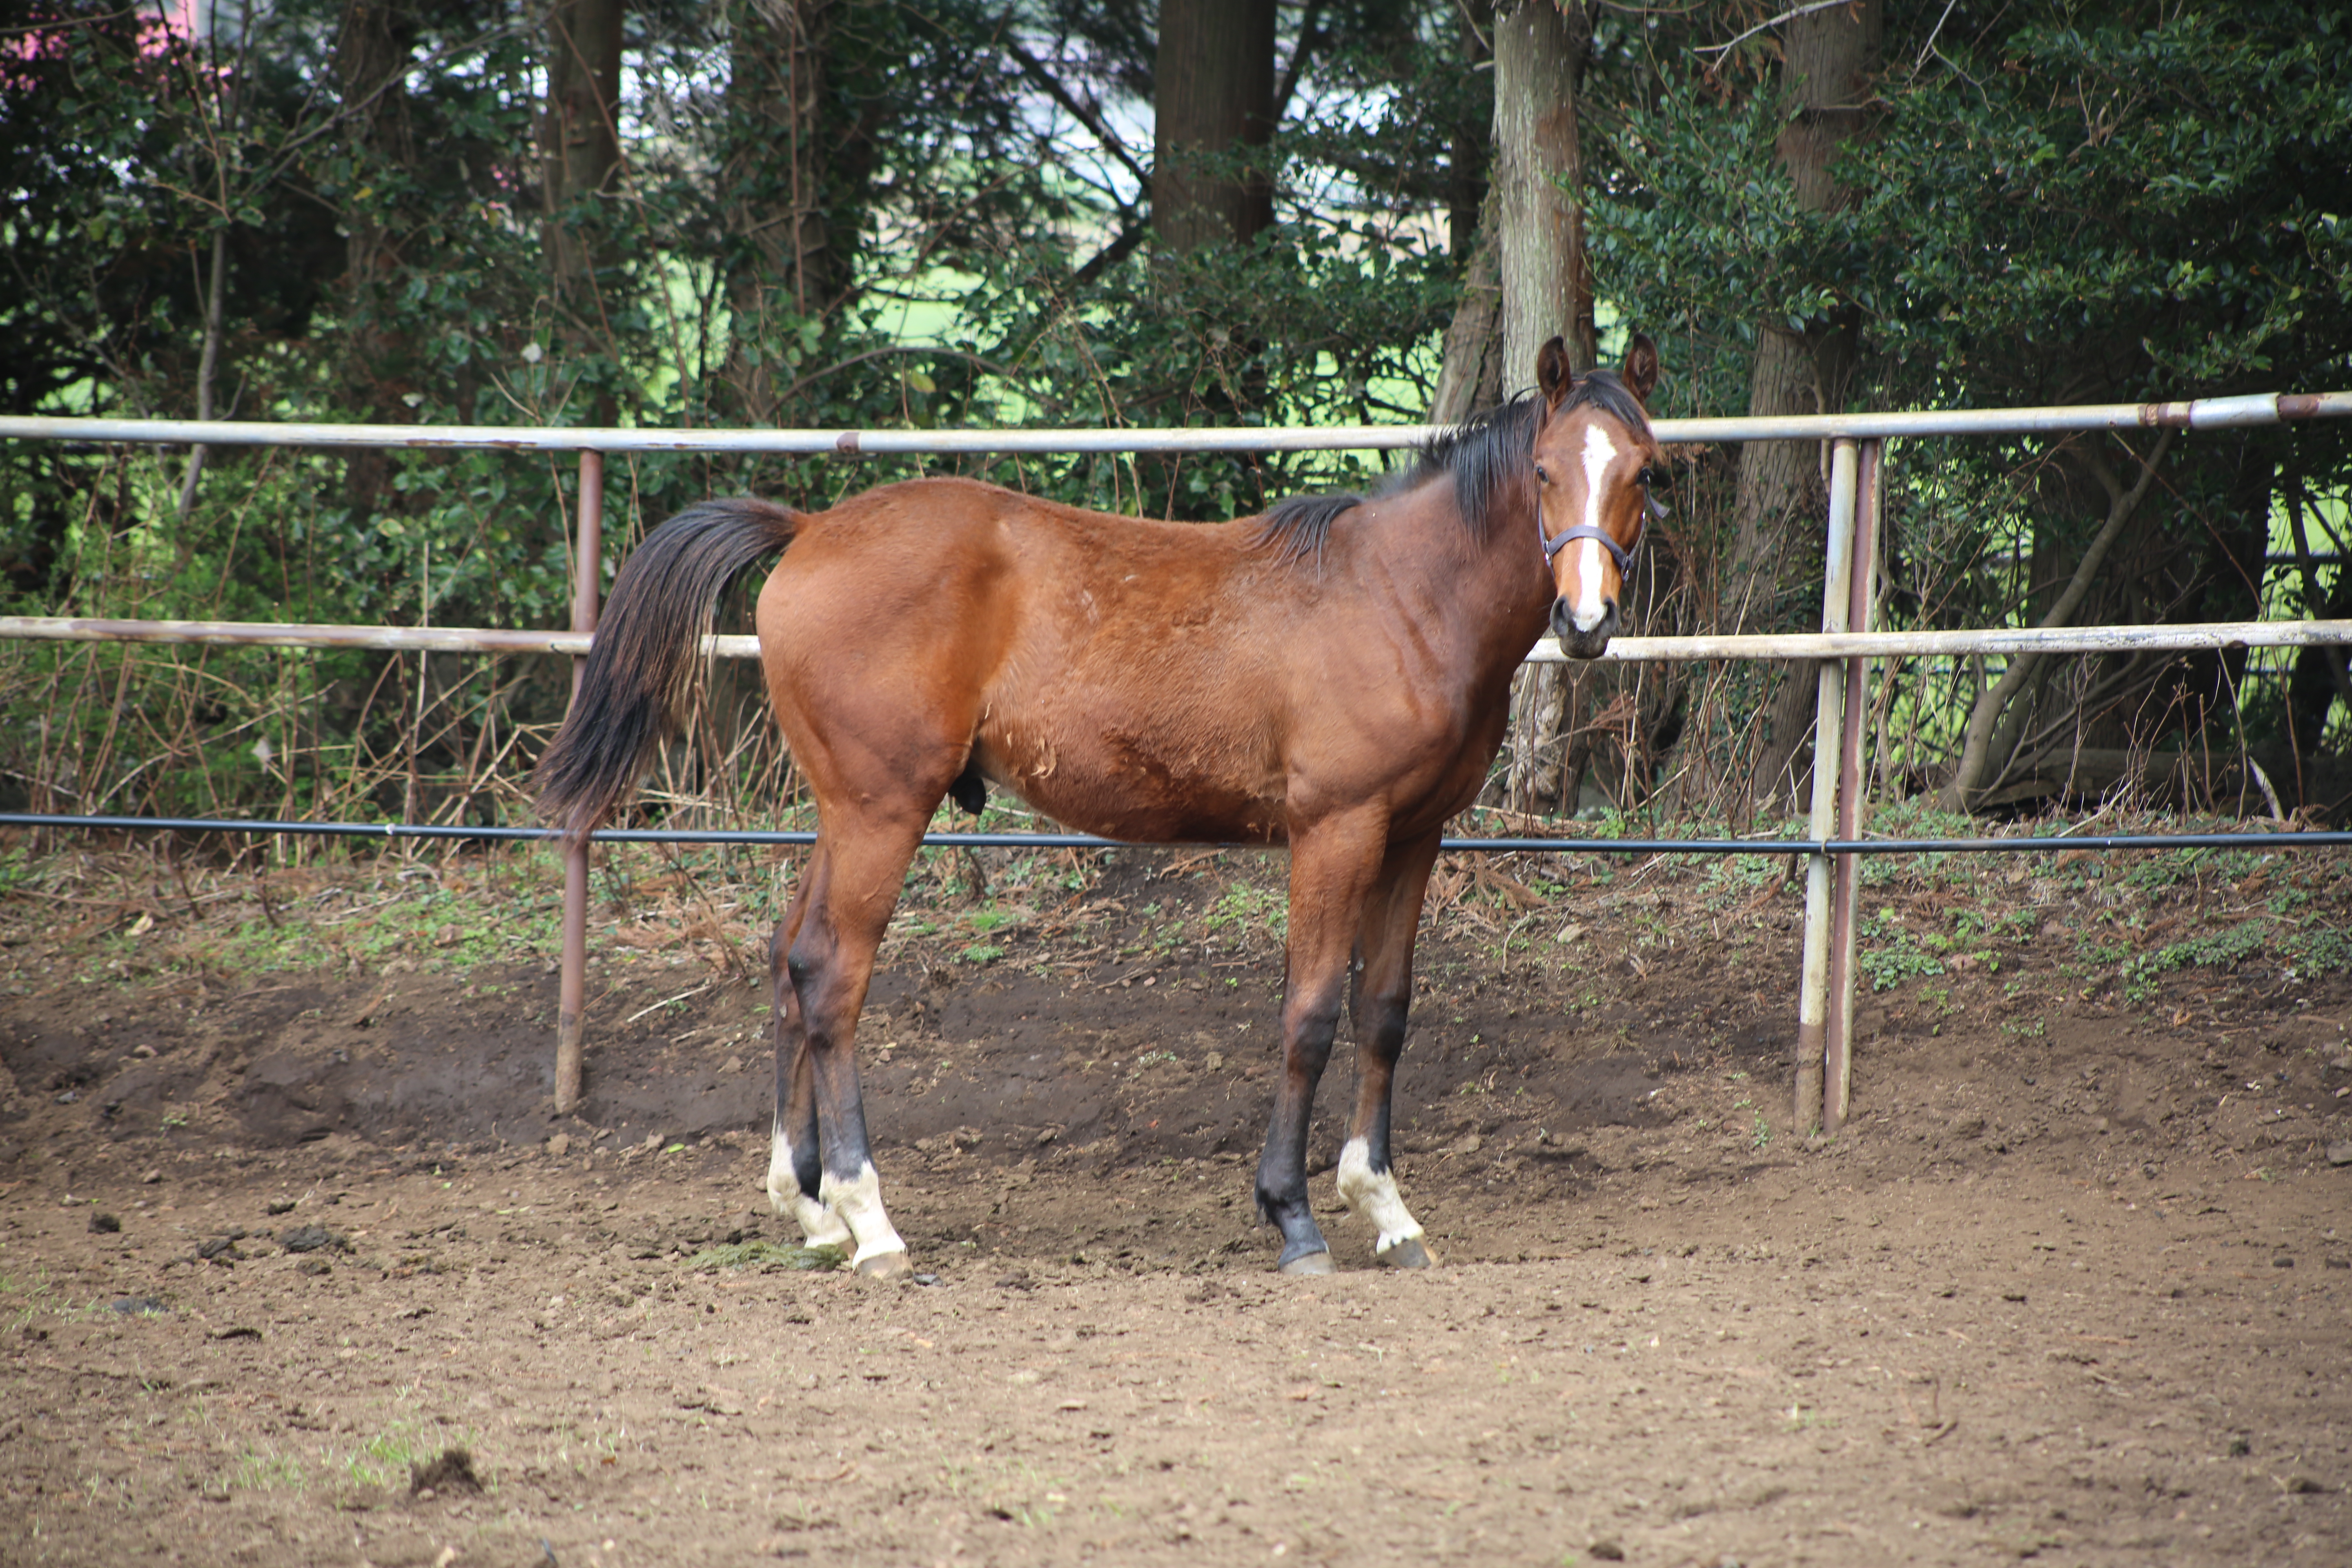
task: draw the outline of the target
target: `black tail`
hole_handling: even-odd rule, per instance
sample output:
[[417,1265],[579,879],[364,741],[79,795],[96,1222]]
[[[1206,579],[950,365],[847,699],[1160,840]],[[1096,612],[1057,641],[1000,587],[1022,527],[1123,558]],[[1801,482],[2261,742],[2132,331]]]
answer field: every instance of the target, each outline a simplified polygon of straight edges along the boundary
[[711,631],[719,595],[744,567],[786,545],[797,527],[798,515],[780,505],[751,499],[709,500],[682,510],[655,530],[624,563],[603,613],[571,710],[533,774],[541,814],[575,840],[592,831],[621,805],[699,690],[707,667],[700,643]]

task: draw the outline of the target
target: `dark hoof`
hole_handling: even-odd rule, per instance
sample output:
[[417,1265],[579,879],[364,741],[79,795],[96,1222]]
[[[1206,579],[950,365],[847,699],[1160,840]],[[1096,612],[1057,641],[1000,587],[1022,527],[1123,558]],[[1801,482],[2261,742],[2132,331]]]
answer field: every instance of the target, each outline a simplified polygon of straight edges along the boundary
[[1327,1248],[1302,1254],[1280,1264],[1280,1272],[1293,1276],[1327,1276],[1336,1272],[1336,1267]]
[[1427,1268],[1433,1266],[1433,1259],[1420,1237],[1407,1237],[1397,1242],[1387,1249],[1376,1255],[1378,1262],[1389,1268],[1409,1269]]
[[876,1254],[855,1264],[855,1271],[864,1277],[880,1279],[897,1278],[911,1272],[911,1261],[908,1253],[902,1249]]

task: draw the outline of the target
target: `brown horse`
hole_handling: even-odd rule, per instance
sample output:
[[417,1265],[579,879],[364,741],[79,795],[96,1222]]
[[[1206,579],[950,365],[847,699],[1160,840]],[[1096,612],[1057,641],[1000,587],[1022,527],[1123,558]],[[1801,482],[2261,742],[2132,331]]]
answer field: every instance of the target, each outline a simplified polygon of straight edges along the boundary
[[576,837],[620,806],[696,689],[717,596],[739,570],[790,543],[757,604],[761,659],[776,717],[819,807],[819,839],[772,943],[777,1089],[769,1194],[814,1244],[851,1245],[859,1271],[887,1275],[909,1266],[882,1205],[864,1118],[852,1040],[877,952],[921,835],[945,795],[976,811],[992,782],[1069,826],[1129,841],[1286,844],[1291,852],[1284,1065],[1255,1186],[1259,1212],[1282,1233],[1281,1268],[1319,1274],[1333,1266],[1309,1209],[1304,1157],[1311,1105],[1346,996],[1358,1038],[1359,1084],[1337,1183],[1349,1205],[1375,1223],[1382,1262],[1423,1267],[1430,1258],[1390,1170],[1391,1083],[1405,1033],[1416,922],[1444,822],[1476,797],[1504,734],[1511,677],[1549,622],[1574,655],[1597,656],[1614,628],[1621,573],[1644,526],[1658,451],[1644,409],[1659,367],[1651,340],[1636,336],[1621,374],[1571,374],[1558,338],[1538,358],[1538,390],[1434,440],[1410,471],[1376,495],[1303,497],[1234,524],[1178,524],[1092,512],[954,478],[889,484],[811,514],[750,499],[701,502],[652,532],[621,570],[572,710],[536,775],[543,811]]

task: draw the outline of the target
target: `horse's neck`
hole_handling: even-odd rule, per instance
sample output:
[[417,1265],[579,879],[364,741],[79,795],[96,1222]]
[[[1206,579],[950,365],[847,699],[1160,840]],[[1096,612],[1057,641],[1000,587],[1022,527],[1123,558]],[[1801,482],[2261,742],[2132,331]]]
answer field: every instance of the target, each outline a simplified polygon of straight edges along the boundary
[[[1456,659],[1475,685],[1507,681],[1545,628],[1555,591],[1544,563],[1530,486],[1497,489],[1482,526],[1465,525],[1447,491],[1443,503],[1415,510],[1414,537],[1409,543],[1431,588],[1423,613],[1443,623],[1443,642],[1457,650]],[[1450,487],[1453,480],[1447,476],[1434,482]]]
[[1495,500],[1479,539],[1478,552],[1482,573],[1491,583],[1493,595],[1486,624],[1492,631],[1493,658],[1500,663],[1502,679],[1507,681],[1548,627],[1549,612],[1558,592],[1546,562],[1531,485]]

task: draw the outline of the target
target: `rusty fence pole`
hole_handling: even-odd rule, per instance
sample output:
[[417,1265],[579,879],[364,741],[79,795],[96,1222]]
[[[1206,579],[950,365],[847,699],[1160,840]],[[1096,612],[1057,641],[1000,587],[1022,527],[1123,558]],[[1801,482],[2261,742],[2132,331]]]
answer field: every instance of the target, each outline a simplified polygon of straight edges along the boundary
[[[1832,857],[1818,853],[1808,858],[1806,894],[1792,1113],[1794,1134],[1802,1137],[1822,1126],[1828,1012],[1832,900]],[[1856,443],[1841,437],[1832,444],[1822,621],[1825,635],[1847,630],[1856,477]],[[1809,837],[1817,843],[1830,839],[1835,826],[1836,782],[1835,761],[1842,750],[1845,672],[1835,660],[1822,660],[1819,664]]]
[[[556,1115],[566,1115],[577,1109],[582,1094],[589,868],[589,846],[584,841],[563,849],[565,884],[562,917],[562,947],[557,1047],[553,1098]],[[604,485],[604,453],[583,449],[579,455],[579,487],[572,630],[589,635],[596,629],[600,600]],[[573,693],[575,700],[584,667],[582,658],[573,658]]]
[[[1838,855],[1832,868],[1831,940],[1822,1106],[1823,1131],[1834,1133],[1843,1126],[1850,1111],[1860,856]],[[1883,441],[1874,439],[1861,443],[1856,472],[1846,630],[1873,631],[1878,542],[1883,495]],[[1843,661],[1843,734],[1838,758],[1835,837],[1848,842],[1858,838],[1865,823],[1865,735],[1871,712],[1867,657],[1853,656]]]

